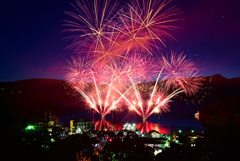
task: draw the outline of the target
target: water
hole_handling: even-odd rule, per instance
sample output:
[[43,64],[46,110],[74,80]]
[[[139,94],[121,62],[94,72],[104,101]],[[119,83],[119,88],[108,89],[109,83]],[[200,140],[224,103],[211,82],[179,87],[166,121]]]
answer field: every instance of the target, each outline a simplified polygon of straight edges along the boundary
[[[158,132],[165,133],[170,132],[174,130],[179,130],[179,129],[183,130],[185,129],[202,131],[204,129],[200,121],[196,120],[195,116],[194,114],[201,109],[201,105],[195,105],[191,104],[186,106],[186,103],[171,103],[171,112],[154,115],[150,116],[147,120],[148,123],[144,126],[146,132],[153,130],[160,131]],[[64,126],[69,126],[70,120],[79,119],[86,119],[90,121],[95,120],[93,121],[101,120],[100,115],[95,112],[88,110],[76,107],[70,107],[65,105],[60,108],[59,121],[63,123]],[[142,118],[132,112],[126,110],[121,112],[120,111],[111,113],[106,116],[105,120],[111,124],[115,124],[122,125],[127,122],[134,123],[139,127],[142,123]]]

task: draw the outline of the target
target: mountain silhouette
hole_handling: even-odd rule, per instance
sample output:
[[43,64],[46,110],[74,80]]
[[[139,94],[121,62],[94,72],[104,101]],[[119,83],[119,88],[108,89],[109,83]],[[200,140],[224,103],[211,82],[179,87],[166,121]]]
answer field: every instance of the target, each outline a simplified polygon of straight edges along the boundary
[[[12,116],[22,115],[24,116],[29,114],[32,115],[39,115],[43,116],[45,112],[49,112],[51,110],[52,113],[58,114],[60,110],[69,110],[75,108],[84,109],[84,104],[81,95],[77,93],[74,89],[72,89],[68,82],[64,80],[50,79],[26,79],[28,80],[23,80],[11,82],[0,82],[0,102],[1,108],[8,111]],[[226,78],[219,74],[207,77],[204,77],[203,85],[202,88],[197,95],[189,97],[184,95],[178,97],[174,102],[198,103],[200,107],[204,104],[208,104],[216,101],[219,99],[227,97],[233,95],[239,96],[240,86],[240,78],[234,78],[230,79]]]

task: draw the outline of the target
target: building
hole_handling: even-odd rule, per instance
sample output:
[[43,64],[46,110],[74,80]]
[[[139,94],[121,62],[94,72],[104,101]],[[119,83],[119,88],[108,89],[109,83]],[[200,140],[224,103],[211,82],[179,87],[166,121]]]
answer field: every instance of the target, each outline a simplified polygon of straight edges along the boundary
[[155,130],[151,130],[150,132],[149,130],[149,134],[151,138],[160,138],[161,136],[159,132]]
[[90,131],[94,130],[94,126],[93,121],[88,120],[84,119],[77,119],[75,120],[70,120],[70,134],[84,134],[82,133]]

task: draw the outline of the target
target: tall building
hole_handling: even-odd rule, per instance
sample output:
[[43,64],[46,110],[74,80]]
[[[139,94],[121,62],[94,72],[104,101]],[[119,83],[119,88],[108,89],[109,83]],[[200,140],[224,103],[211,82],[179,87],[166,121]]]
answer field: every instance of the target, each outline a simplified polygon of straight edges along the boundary
[[70,120],[70,134],[73,134],[74,128],[73,124],[74,120]]

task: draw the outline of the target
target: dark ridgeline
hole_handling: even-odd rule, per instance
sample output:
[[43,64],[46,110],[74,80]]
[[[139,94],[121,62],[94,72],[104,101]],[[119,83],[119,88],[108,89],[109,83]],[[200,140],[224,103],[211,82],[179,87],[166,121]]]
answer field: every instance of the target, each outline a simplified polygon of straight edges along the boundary
[[2,105],[8,107],[12,115],[19,117],[23,116],[23,117],[27,116],[36,118],[43,117],[45,112],[49,112],[51,110],[52,114],[59,115],[59,107],[64,104],[79,104],[79,101],[76,100],[76,95],[66,81],[62,80],[50,79],[27,79],[29,80],[24,80],[12,82],[4,82],[0,83],[1,92],[1,96],[0,101]]
[[[49,112],[50,110],[57,115],[62,111],[70,110],[76,108],[80,109],[84,109],[84,103],[80,100],[83,100],[80,94],[75,91],[69,86],[68,82],[63,80],[49,79],[27,79],[29,80],[24,80],[12,82],[0,82],[0,101],[2,109],[8,110],[12,115],[17,116],[26,115],[30,114],[31,116],[34,115],[34,117],[43,116],[45,112]],[[240,96],[240,78],[236,78],[228,79],[220,75],[213,75],[215,76],[205,77],[204,85],[203,86],[199,93],[192,97],[188,97],[183,94],[178,97],[173,99],[173,102],[184,102],[200,104],[200,106],[217,101],[219,99],[227,97],[233,95]]]

